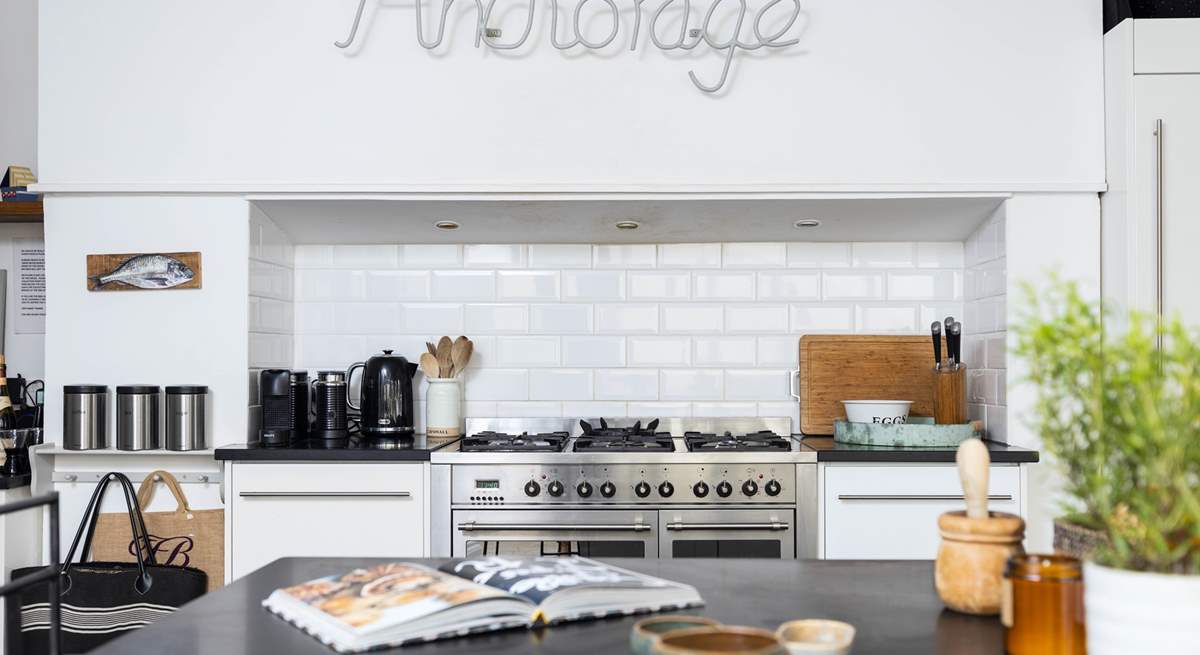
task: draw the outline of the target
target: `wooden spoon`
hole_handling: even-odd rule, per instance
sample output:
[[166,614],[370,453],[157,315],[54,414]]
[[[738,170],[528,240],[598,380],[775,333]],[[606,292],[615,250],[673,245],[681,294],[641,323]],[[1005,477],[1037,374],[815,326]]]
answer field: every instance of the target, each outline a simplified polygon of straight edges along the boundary
[[461,374],[463,372],[473,353],[473,342],[464,336],[460,336],[453,344],[452,351],[452,368],[451,377]]
[[449,377],[451,373],[452,363],[452,340],[447,336],[442,336],[437,343],[436,356],[437,360],[442,377]]
[[989,517],[988,508],[988,489],[990,457],[987,448],[980,439],[970,438],[961,443],[956,454],[956,460],[967,508],[967,517],[971,519],[985,519]]
[[436,346],[431,342],[426,341],[426,344],[428,353],[436,357],[437,353]]
[[440,377],[440,367],[435,356],[430,353],[422,353],[419,360],[419,364],[421,369],[428,378],[436,378]]

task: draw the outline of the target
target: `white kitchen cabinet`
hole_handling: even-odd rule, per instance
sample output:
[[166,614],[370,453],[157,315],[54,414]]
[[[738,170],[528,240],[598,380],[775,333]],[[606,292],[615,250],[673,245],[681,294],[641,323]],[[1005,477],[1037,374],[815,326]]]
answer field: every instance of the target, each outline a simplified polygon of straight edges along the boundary
[[228,486],[226,568],[228,580],[236,579],[281,557],[308,556],[348,557],[428,557],[428,463],[364,463],[230,462],[227,467]]
[[[940,540],[936,519],[942,512],[965,509],[957,468],[951,464],[907,465],[859,464],[851,465],[827,464],[822,466],[823,478],[821,507],[823,528],[822,550],[824,559],[934,559]],[[990,470],[989,491],[989,510],[1020,514],[1021,499],[1020,469],[1018,465],[993,465]]]

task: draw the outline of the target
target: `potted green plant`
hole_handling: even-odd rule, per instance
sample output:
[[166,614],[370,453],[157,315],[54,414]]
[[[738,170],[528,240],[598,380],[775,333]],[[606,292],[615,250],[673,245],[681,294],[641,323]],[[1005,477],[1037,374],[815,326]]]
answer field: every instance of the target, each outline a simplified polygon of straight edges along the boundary
[[1049,460],[1061,467],[1067,498],[1067,521],[1094,530],[1098,535],[1084,568],[1085,602],[1089,653],[1097,655],[1134,653],[1196,653],[1200,646],[1200,335],[1177,320],[1164,321],[1136,312],[1118,314],[1084,298],[1076,286],[1056,281],[1050,290],[1037,292],[1026,286],[1027,309],[1014,326],[1016,353],[1028,369],[1026,381],[1038,388],[1033,420]]

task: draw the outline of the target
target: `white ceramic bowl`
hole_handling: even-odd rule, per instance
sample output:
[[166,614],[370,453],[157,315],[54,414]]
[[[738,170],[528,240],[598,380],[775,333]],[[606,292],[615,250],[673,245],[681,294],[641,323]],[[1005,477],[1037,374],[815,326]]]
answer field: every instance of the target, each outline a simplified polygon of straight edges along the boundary
[[850,624],[838,621],[817,619],[806,619],[787,622],[779,627],[776,634],[791,655],[849,655],[855,635],[855,628]]
[[897,424],[905,424],[913,401],[893,400],[842,400],[848,421],[858,423]]

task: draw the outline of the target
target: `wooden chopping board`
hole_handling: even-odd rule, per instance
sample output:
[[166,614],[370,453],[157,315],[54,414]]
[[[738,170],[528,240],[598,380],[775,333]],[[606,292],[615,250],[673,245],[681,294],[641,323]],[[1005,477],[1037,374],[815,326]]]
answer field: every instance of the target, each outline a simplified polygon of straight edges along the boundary
[[[932,340],[930,336],[814,335],[805,335],[800,338],[799,371],[800,419],[802,433],[809,435],[832,435],[834,431],[833,420],[846,417],[841,400],[912,400],[911,414],[931,416],[933,412],[934,393]],[[947,350],[943,340],[943,354]]]

